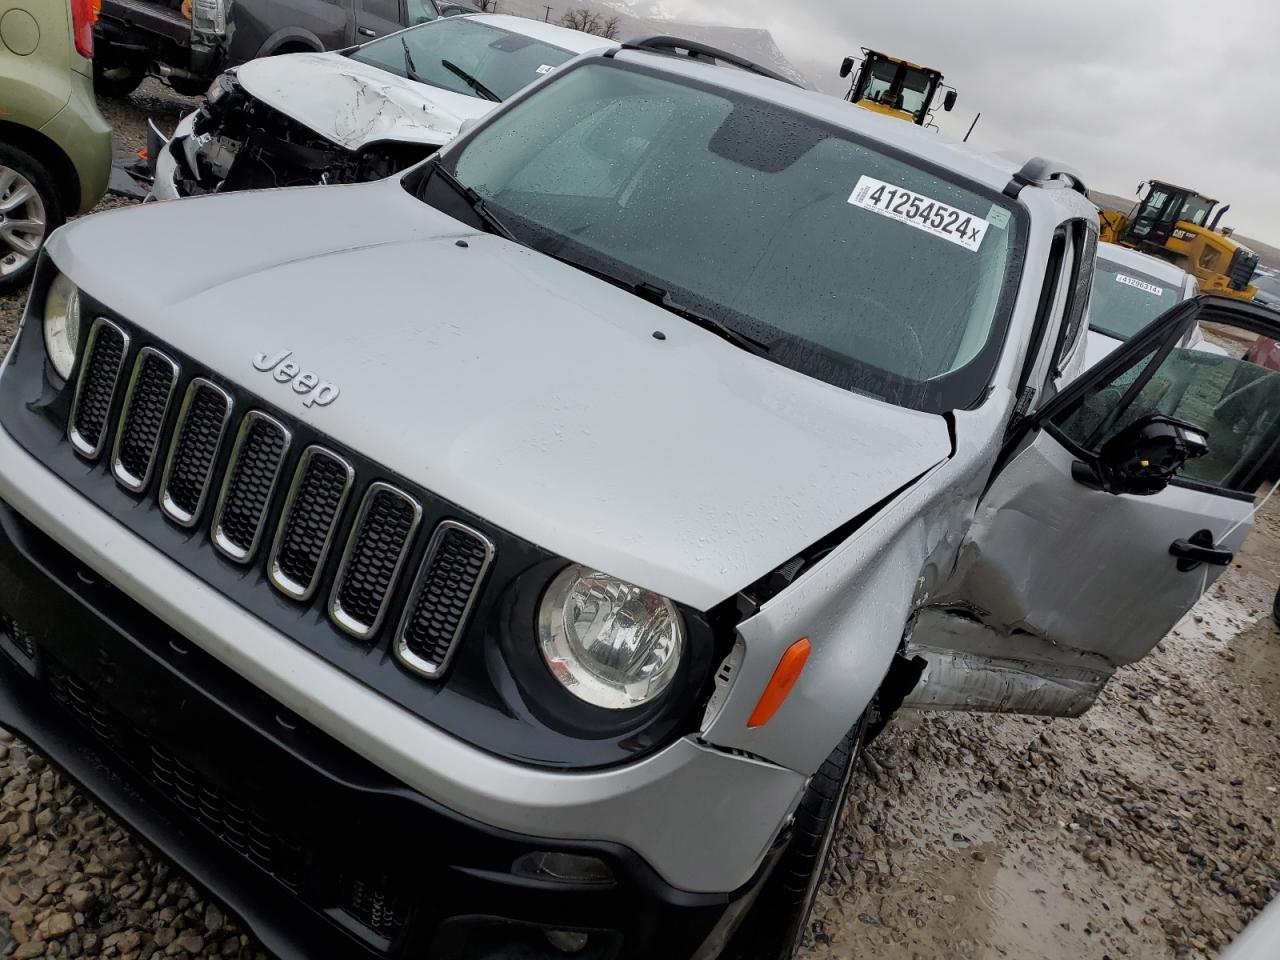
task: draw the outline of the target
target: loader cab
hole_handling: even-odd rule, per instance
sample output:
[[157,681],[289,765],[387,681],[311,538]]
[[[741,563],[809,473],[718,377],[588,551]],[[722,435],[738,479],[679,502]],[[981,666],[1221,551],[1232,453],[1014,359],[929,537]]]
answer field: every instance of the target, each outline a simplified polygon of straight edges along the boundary
[[[839,74],[843,78],[853,78],[845,100],[870,110],[923,126],[928,122],[938,90],[944,86],[942,73],[863,47],[860,67],[854,72],[859,58],[845,57]],[[950,111],[954,106],[957,94],[953,88],[948,88],[941,104],[943,111]]]
[[1178,222],[1185,222],[1212,230],[1216,225],[1216,220],[1211,224],[1209,219],[1218,202],[1203,196],[1193,190],[1162,182],[1153,181],[1146,184],[1147,193],[1140,201],[1132,216],[1127,238],[1135,242],[1164,247],[1174,236]]

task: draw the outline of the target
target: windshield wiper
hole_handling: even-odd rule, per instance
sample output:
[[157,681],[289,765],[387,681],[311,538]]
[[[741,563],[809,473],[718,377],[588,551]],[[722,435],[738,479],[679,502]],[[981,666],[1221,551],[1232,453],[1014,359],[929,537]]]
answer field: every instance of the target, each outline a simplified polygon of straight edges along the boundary
[[744,350],[763,357],[770,352],[770,346],[745,334],[710,316],[672,301],[665,290],[647,282],[637,282],[607,271],[588,266],[558,252],[563,242],[533,244],[532,249],[627,291],[691,323],[717,335]]
[[495,102],[501,102],[501,98],[472,75],[460,67],[448,60],[442,60],[441,65],[461,79],[483,98]]
[[633,286],[633,292],[637,295],[697,326],[715,334],[738,347],[756,355],[765,356],[771,351],[769,345],[731,327],[716,318],[671,301],[666,291],[647,283],[641,283]]
[[519,243],[515,236],[502,220],[490,211],[483,197],[472,188],[464,184],[442,166],[439,160],[432,160],[433,168],[432,177],[437,176],[467,202],[469,206],[492,232],[508,240]]
[[413,58],[407,41],[402,33],[401,39],[404,55],[404,64],[407,77],[413,81],[426,84],[428,82],[417,73]]

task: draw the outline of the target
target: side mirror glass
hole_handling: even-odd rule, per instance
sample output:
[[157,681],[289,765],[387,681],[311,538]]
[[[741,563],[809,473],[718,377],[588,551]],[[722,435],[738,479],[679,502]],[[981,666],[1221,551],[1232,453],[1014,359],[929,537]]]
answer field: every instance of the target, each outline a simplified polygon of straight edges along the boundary
[[[1104,444],[1092,469],[1086,468],[1096,482],[1091,484],[1111,493],[1149,496],[1163,491],[1189,460],[1204,456],[1209,452],[1208,435],[1198,427],[1179,419],[1152,412],[1138,420],[1113,437]],[[1087,479],[1077,473],[1077,478],[1087,483]]]
[[854,57],[845,57],[841,65],[839,77],[844,78],[848,78],[852,73],[855,62]]
[[944,111],[949,112],[953,110],[958,98],[958,94],[956,90],[952,89],[947,91],[944,98],[943,105]]

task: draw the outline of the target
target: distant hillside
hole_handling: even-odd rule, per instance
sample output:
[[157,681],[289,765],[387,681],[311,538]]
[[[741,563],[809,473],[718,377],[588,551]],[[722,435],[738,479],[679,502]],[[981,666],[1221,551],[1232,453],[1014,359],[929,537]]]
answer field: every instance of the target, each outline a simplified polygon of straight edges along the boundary
[[[1237,233],[1234,238],[1258,254],[1261,265],[1280,271],[1280,249],[1262,242],[1254,240]],[[1124,198],[1095,191],[1090,191],[1090,199],[1097,205],[1103,208],[1130,211],[1136,203],[1136,197]]]
[[585,0],[581,2],[567,2],[560,0],[551,4],[551,13],[547,13],[548,4],[534,0],[497,0],[500,12],[555,22],[569,9],[586,8],[606,18],[617,16],[619,20],[619,39],[625,40],[647,35],[672,35],[707,44],[744,57],[809,87],[809,81],[784,55],[768,30],[761,28],[748,28],[684,22],[666,18],[660,4],[625,3],[606,0]]

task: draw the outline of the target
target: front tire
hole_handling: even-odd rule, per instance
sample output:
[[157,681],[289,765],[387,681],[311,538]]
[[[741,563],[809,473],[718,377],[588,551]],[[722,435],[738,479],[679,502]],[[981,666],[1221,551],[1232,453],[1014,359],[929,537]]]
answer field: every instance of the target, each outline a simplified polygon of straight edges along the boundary
[[19,289],[29,281],[34,270],[40,249],[50,233],[63,223],[64,217],[61,198],[55,180],[43,163],[25,151],[0,142],[0,295]]
[[866,739],[869,718],[864,715],[835,748],[811,780],[796,812],[790,841],[772,871],[728,952],[734,960],[793,960],[797,955],[807,930],[814,903],[827,867],[845,798]]

